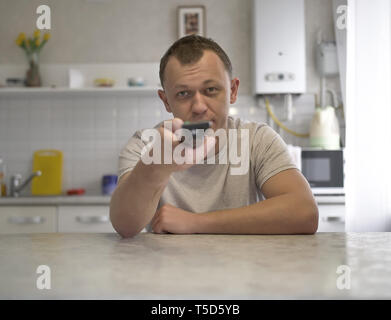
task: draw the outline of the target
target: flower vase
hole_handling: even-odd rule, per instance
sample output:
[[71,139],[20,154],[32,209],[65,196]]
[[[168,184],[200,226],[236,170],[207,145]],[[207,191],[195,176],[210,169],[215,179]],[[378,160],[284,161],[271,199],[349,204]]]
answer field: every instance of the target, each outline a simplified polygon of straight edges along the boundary
[[39,69],[39,56],[37,52],[35,52],[27,54],[27,58],[29,63],[29,68],[26,73],[26,78],[25,83],[27,87],[39,87],[42,85],[41,80]]

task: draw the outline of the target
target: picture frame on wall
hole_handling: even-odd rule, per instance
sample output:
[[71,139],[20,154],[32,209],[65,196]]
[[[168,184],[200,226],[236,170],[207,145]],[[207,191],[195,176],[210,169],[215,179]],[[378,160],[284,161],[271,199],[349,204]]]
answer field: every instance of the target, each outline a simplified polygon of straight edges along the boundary
[[195,34],[203,36],[206,36],[206,30],[205,7],[201,5],[196,6],[178,6],[177,10],[178,22],[178,39],[188,35]]

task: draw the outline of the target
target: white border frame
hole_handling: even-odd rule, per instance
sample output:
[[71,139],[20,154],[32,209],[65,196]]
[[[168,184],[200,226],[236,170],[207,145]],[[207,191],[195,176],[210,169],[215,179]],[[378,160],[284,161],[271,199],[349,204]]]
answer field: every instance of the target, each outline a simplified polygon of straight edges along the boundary
[[195,13],[199,14],[199,23],[198,27],[199,31],[197,34],[202,36],[206,36],[206,18],[205,20],[206,15],[205,13],[206,11],[204,6],[200,5],[198,6],[178,6],[177,11],[178,36],[178,38],[180,38],[187,35],[185,32],[184,15],[190,13]]

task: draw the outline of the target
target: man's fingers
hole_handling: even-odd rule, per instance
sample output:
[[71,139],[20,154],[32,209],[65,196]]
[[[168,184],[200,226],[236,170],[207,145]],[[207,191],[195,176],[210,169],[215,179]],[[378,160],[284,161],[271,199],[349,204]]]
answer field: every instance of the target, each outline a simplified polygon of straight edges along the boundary
[[182,119],[178,118],[174,118],[172,121],[172,132],[174,132],[182,127],[183,123],[184,123]]
[[[163,152],[162,157],[162,163],[168,164],[172,164],[172,163],[165,163],[166,159],[173,159],[173,164],[180,164],[184,168],[187,166],[192,165],[198,163],[203,163],[205,158],[208,156],[214,157],[215,152],[216,136],[205,133],[202,143],[200,140],[196,149],[191,146],[185,145],[180,155],[183,159],[179,162],[175,161],[175,156],[174,153],[175,149],[181,142],[180,138],[183,133],[180,129],[181,129],[183,124],[183,120],[179,118],[175,118],[171,120],[165,120],[163,124],[159,129],[162,138],[161,151]],[[166,145],[171,143],[171,147]],[[166,154],[167,152],[173,155]],[[183,161],[185,166],[182,165]],[[193,138],[190,136],[191,140]],[[174,158],[171,158],[172,155]]]
[[155,223],[157,218],[158,218],[160,210],[157,210],[154,215],[150,223],[151,224],[151,228]]
[[215,147],[216,143],[216,137],[214,136],[205,136],[206,142],[205,140],[204,146],[205,154],[207,154]]
[[[214,155],[214,147],[216,142],[216,138],[213,136],[204,136],[204,140],[197,148],[193,149],[193,154],[192,152],[194,164],[195,163],[203,163],[204,159],[208,156],[212,156]],[[203,148],[203,152],[201,151]],[[210,155],[209,154],[210,151]]]
[[172,119],[174,120],[166,120],[160,130],[160,133],[163,134],[164,140],[171,141],[174,147],[180,143],[179,138],[179,136],[174,132],[177,130],[181,128],[183,123],[182,119],[176,118]]
[[158,218],[157,218],[153,226],[152,227],[152,231],[155,233],[160,234],[169,233],[167,232],[163,229],[163,228],[160,220],[162,219]]
[[158,223],[158,219],[155,219],[152,223],[151,221],[151,226],[152,230],[154,233],[158,233],[159,229],[158,227],[159,227]]

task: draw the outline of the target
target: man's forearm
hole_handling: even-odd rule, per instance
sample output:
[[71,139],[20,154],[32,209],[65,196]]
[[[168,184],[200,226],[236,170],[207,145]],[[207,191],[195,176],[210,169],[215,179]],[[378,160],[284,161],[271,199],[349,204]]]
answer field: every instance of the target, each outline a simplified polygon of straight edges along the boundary
[[124,237],[131,237],[139,233],[151,220],[156,211],[159,200],[168,182],[170,174],[158,169],[152,165],[146,165],[139,161],[129,176],[125,177],[120,182],[112,196],[110,206],[110,216],[112,224],[116,231]]
[[318,223],[318,210],[315,202],[312,197],[307,195],[295,194],[284,194],[244,207],[197,214],[196,233],[212,233],[237,234],[311,234],[316,232]]

